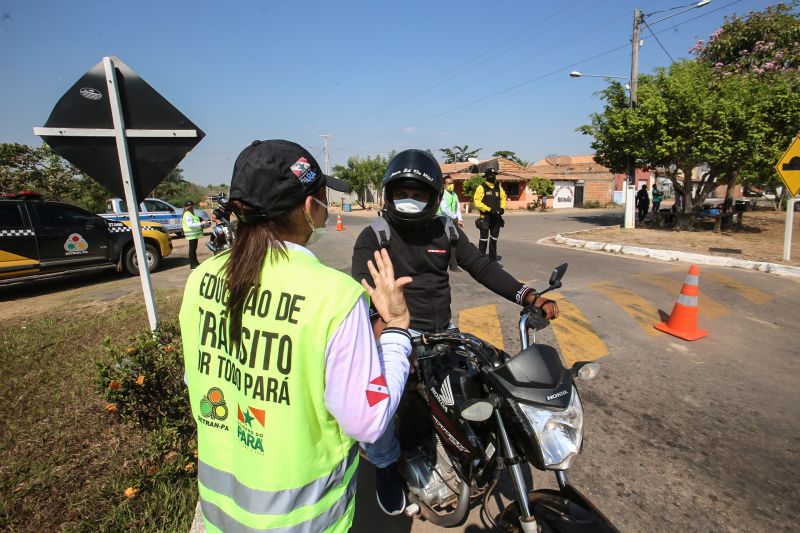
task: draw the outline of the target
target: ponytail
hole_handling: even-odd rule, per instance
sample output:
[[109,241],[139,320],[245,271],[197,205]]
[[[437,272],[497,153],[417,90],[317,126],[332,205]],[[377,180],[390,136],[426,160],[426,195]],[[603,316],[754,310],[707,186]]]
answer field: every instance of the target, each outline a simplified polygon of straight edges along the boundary
[[284,234],[289,227],[289,217],[285,215],[276,219],[260,220],[254,208],[238,200],[230,200],[229,205],[238,218],[235,239],[225,266],[225,273],[228,296],[227,301],[229,338],[232,352],[239,348],[241,340],[242,318],[244,305],[250,293],[259,282],[264,263],[268,259],[272,262],[288,258],[285,242],[278,236]]

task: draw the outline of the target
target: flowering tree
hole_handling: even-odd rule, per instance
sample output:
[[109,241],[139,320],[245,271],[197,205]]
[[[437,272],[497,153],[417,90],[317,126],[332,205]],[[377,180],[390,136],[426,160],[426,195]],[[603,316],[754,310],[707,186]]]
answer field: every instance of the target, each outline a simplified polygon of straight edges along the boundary
[[782,3],[768,7],[762,12],[751,12],[745,17],[726,17],[724,25],[712,33],[708,41],[698,40],[689,52],[695,54],[700,61],[709,64],[721,75],[742,74],[750,74],[762,75],[777,72],[800,73],[800,13],[793,12],[800,2],[794,0],[789,3]]

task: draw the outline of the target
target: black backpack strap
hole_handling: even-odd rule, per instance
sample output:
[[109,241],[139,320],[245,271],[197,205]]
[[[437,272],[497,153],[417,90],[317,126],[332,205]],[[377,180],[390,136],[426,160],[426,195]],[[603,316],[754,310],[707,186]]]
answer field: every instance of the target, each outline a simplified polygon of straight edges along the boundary
[[381,248],[389,249],[390,245],[391,230],[387,221],[381,216],[379,216],[372,221],[370,225],[371,228],[374,232]]

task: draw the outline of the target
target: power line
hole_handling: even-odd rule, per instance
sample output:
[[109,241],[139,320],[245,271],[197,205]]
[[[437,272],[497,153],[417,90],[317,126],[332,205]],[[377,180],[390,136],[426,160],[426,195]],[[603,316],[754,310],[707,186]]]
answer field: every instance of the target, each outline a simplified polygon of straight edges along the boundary
[[[556,69],[548,73],[514,85],[507,88],[468,102],[438,113],[424,119],[414,122],[411,126],[418,126],[454,112],[504,94],[556,74],[583,63],[614,52],[630,45],[626,43],[621,45],[584,59]],[[743,0],[734,0],[734,1],[712,10],[707,11],[697,16],[687,19],[676,24],[653,33],[653,35],[674,29],[682,25],[687,23],[709,15],[738,3]],[[359,144],[394,133],[401,131],[409,125],[405,126],[388,131],[363,139],[353,144]]]
[[[559,48],[574,41],[574,38],[569,38],[542,50],[533,55],[487,74],[480,78],[471,82],[473,84],[493,77],[504,72],[543,55],[551,50]],[[395,109],[379,118],[366,122],[375,122],[378,120],[385,120],[390,117],[406,113],[416,108],[446,97],[460,91],[463,91],[466,87],[461,85],[447,92],[426,100],[421,103],[399,109]],[[626,14],[607,19],[607,21],[598,25],[594,25],[592,29],[586,32],[582,33],[582,37],[598,31],[626,16]],[[567,18],[550,27],[552,29],[564,22],[568,22],[573,19]],[[349,125],[352,127],[365,123],[363,120]],[[660,0],[654,0],[644,5],[645,7],[653,4]],[[587,8],[584,12],[603,2],[599,2]],[[487,60],[472,66],[472,67],[485,63]],[[517,36],[526,32],[521,32],[510,39],[513,39]],[[521,42],[527,42],[532,38],[528,38]],[[432,88],[439,83],[427,87]],[[464,62],[461,66],[468,64]],[[540,37],[540,34],[533,37]],[[416,93],[421,95],[421,92]]]
[[674,59],[666,49],[652,29],[645,19],[642,19],[642,21],[646,27],[647,27],[651,34],[662,49],[670,59],[673,64],[675,61]]
[[[435,77],[429,82],[414,89],[366,113],[362,118],[351,125],[356,126],[370,121],[369,119],[389,108],[399,103],[405,102],[436,87],[453,80],[470,71],[464,67],[474,68],[491,60],[493,55],[476,64],[474,62],[520,37],[540,26],[549,20],[567,11],[563,9],[539,21],[534,24],[478,54],[440,75]],[[499,53],[504,53],[530,40],[529,38],[507,47]],[[556,24],[550,26],[544,33],[565,22],[571,20],[571,16],[566,16]],[[570,7],[577,8],[579,3],[586,0],[580,0]],[[599,1],[592,5],[589,9],[605,2]]]

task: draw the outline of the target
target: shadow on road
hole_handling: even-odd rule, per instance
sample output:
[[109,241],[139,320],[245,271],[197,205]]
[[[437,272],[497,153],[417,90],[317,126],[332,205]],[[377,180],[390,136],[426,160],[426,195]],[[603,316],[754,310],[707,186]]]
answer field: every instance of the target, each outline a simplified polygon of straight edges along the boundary
[[591,224],[605,226],[621,225],[622,221],[622,215],[618,212],[613,212],[609,213],[602,213],[571,216],[568,218],[571,220],[586,224]]
[[381,510],[376,501],[375,484],[375,468],[367,461],[362,459],[359,466],[355,516],[353,524],[350,530],[351,533],[374,533],[380,531],[380,533],[406,533],[410,532],[414,521],[404,515],[394,516],[388,516]]

